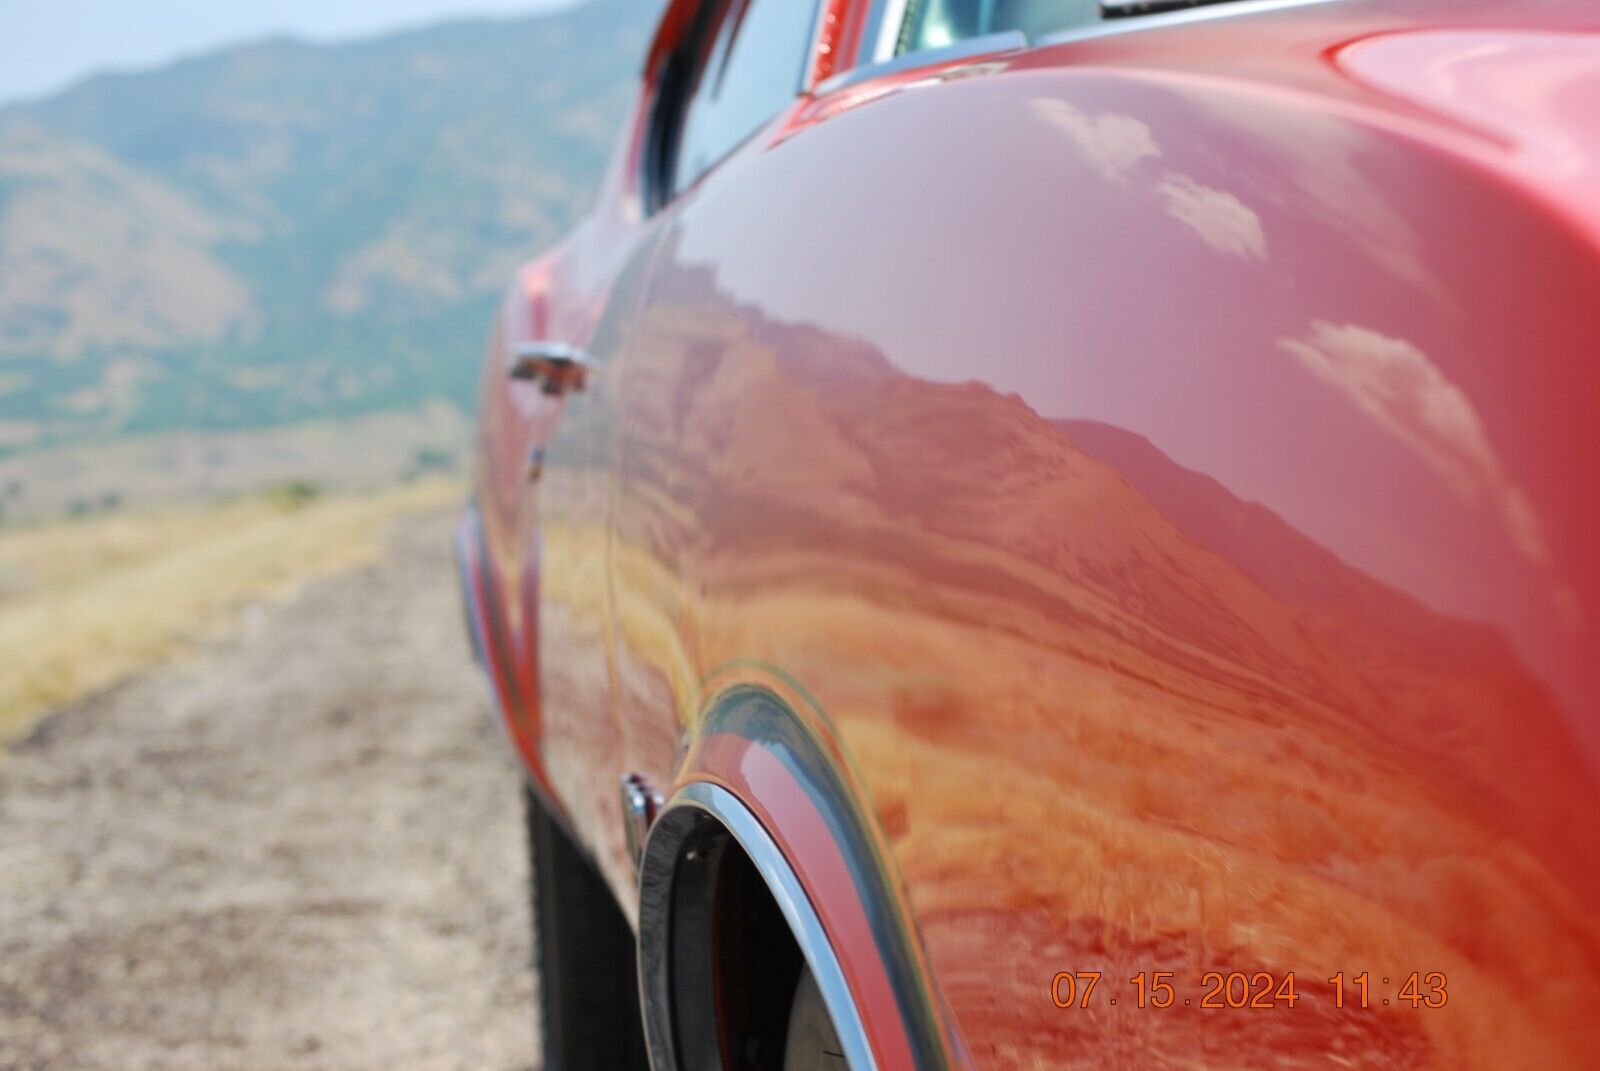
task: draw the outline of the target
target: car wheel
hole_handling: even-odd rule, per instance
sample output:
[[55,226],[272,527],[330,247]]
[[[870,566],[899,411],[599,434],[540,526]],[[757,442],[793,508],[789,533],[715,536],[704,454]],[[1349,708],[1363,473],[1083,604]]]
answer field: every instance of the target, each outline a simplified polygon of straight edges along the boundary
[[782,1068],[786,1071],[844,1071],[847,1066],[832,1020],[826,1008],[821,990],[811,970],[807,966],[801,973],[790,1009]]
[[531,908],[535,964],[539,980],[543,1066],[548,1071],[649,1071],[638,1001],[634,933],[602,878],[531,789],[524,789],[532,885]]

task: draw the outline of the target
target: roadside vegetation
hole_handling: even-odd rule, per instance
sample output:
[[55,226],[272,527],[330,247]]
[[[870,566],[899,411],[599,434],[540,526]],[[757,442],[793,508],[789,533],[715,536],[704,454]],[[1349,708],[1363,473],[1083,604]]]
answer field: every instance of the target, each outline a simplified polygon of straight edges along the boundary
[[12,529],[0,528],[0,718],[0,747],[24,734],[42,712],[113,683],[225,629],[249,603],[283,597],[309,579],[363,564],[379,556],[386,523],[400,516],[442,506],[463,494],[458,480],[430,477],[378,492],[329,494],[307,481],[287,483],[256,494],[214,503],[118,510]]

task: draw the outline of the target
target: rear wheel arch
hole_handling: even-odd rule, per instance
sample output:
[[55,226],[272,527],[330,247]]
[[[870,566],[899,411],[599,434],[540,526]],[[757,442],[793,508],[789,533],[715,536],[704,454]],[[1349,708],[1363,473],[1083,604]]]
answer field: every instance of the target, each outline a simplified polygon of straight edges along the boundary
[[[760,883],[821,992],[845,1057],[854,1071],[883,1067],[942,1068],[954,1065],[952,1039],[914,927],[868,808],[824,716],[763,687],[739,682],[713,696],[685,759],[680,785],[651,829],[640,868],[639,973],[646,1032],[657,1071],[723,1066],[713,1045],[728,1045],[718,1009],[743,970],[764,952],[746,948],[725,915],[741,896],[727,891],[744,873]],[[796,990],[779,956],[768,980],[788,1000]]]

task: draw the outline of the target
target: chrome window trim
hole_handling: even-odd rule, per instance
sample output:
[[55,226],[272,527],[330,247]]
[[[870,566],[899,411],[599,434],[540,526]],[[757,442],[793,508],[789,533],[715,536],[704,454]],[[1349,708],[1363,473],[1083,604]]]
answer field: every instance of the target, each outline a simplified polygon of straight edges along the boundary
[[[666,976],[657,976],[665,960],[669,938],[672,873],[678,860],[662,858],[664,854],[676,854],[677,846],[656,844],[658,831],[679,824],[674,814],[691,808],[708,816],[724,828],[746,854],[768,888],[818,984],[839,1039],[849,1071],[879,1071],[861,1016],[838,958],[804,888],[775,841],[752,812],[731,791],[709,782],[695,781],[677,791],[652,828],[641,875],[641,904],[639,934],[639,980],[653,1067],[660,1069],[677,1069],[675,1028],[661,1025],[655,1015],[671,1009],[654,1006],[671,996],[661,990]],[[647,915],[654,925],[646,927]]]
[[878,29],[878,36],[871,55],[873,64],[884,62],[894,58],[896,45],[904,23],[908,6],[908,0],[887,0],[881,24]]
[[1344,0],[1220,0],[1205,5],[1180,10],[1141,15],[1132,15],[1047,35],[1032,43],[1029,47],[1042,47],[1098,38],[1256,14],[1269,14],[1277,11],[1342,2]]
[[[1060,31],[1023,44],[1027,48],[1042,47],[1227,18],[1340,2],[1342,0],[1220,0],[1186,9],[1105,20],[1097,24]],[[884,14],[869,61],[819,84],[815,91],[822,92],[883,74],[914,67],[942,62],[950,49],[957,49],[967,42],[983,41],[998,34],[968,39],[940,49],[923,50],[896,55],[894,51],[906,16],[909,0],[885,0]],[[840,80],[849,75],[856,75],[846,81]]]
[[1011,30],[964,39],[944,47],[907,53],[879,62],[852,68],[830,77],[817,85],[814,92],[820,95],[873,78],[906,70],[912,70],[957,60],[1019,52],[1028,47],[1028,43],[1021,31]]

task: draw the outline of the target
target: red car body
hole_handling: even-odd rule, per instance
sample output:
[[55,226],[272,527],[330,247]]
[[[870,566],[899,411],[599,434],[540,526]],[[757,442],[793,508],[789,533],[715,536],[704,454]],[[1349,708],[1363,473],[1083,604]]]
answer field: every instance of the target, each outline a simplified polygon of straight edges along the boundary
[[[1600,412],[1600,9],[1588,4],[1440,1],[1228,4],[1020,49],[881,64],[854,62],[873,4],[828,2],[803,94],[690,188],[654,206],[643,176],[661,69],[697,5],[679,0],[664,19],[633,114],[591,214],[561,246],[524,267],[506,296],[484,369],[475,501],[460,530],[471,618],[512,741],[532,780],[565,818],[636,926],[642,911],[616,780],[629,773],[670,800],[695,783],[727,792],[760,823],[797,877],[845,977],[876,1067],[1600,1068]],[[518,343],[558,339],[596,355],[578,390],[551,394],[505,375]]]

